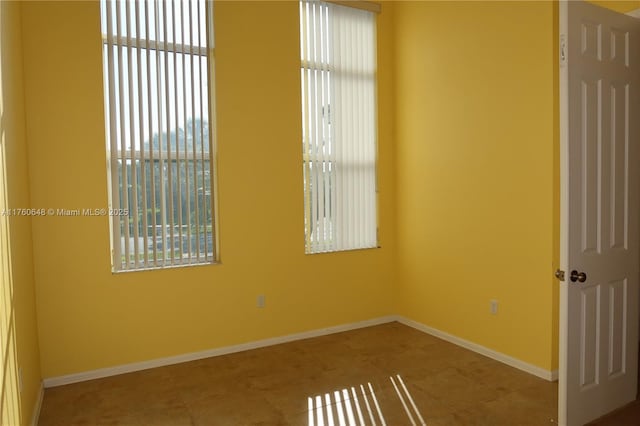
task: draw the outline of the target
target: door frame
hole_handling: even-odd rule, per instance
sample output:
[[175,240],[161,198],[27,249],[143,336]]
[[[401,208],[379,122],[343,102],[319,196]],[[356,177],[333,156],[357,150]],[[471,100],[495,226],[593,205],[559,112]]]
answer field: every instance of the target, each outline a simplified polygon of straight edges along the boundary
[[[567,63],[566,57],[567,53],[568,13],[568,5],[566,0],[561,0],[558,5],[559,33],[558,48],[559,74],[558,78],[559,90],[559,165],[560,169],[559,180],[560,191],[559,252],[559,270],[568,272],[568,240],[566,231],[569,225],[569,211],[568,207],[569,201],[568,181],[569,169],[569,129],[568,117],[569,107],[569,91]],[[567,370],[568,356],[565,343],[568,339],[568,285],[566,280],[559,280],[559,338],[558,347],[559,351],[558,398],[558,424],[563,425],[567,416],[567,384],[560,373]]]

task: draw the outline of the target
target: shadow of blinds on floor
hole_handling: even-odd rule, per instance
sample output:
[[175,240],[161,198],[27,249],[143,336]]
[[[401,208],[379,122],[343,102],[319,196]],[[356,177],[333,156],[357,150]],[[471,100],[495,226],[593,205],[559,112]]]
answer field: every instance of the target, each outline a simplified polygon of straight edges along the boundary
[[[372,385],[369,381],[366,386],[362,384],[312,397],[308,397],[308,426],[379,426],[387,426],[382,408]],[[427,426],[410,393],[400,375],[388,377],[407,415],[408,423],[414,426]]]

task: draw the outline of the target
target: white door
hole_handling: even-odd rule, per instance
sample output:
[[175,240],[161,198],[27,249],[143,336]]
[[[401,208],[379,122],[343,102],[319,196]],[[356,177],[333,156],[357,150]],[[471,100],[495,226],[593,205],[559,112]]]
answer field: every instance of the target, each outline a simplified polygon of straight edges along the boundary
[[582,425],[635,399],[637,393],[639,274],[639,188],[640,86],[640,20],[580,1],[563,1],[560,6],[560,18],[561,206],[561,269],[566,271],[560,294],[560,355],[559,422],[569,426]]

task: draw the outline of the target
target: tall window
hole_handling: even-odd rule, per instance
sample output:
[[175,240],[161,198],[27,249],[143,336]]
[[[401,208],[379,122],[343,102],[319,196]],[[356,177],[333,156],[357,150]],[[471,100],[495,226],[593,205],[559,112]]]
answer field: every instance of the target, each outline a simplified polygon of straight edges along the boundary
[[377,247],[376,180],[376,20],[373,12],[320,1],[302,0],[300,5],[302,107],[305,228],[305,248],[307,253],[315,253]]
[[110,181],[109,194],[112,236],[113,270],[118,271],[214,262],[215,254],[214,221],[212,191],[213,162],[212,133],[209,126],[213,51],[212,3],[205,0],[139,0],[101,0],[107,145]]

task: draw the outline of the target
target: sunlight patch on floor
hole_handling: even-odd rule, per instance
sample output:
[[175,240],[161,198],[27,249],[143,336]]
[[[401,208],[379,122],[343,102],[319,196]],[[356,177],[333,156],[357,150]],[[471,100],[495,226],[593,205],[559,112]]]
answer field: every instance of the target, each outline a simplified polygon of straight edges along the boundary
[[[308,426],[387,426],[381,405],[372,386],[369,381],[366,386],[362,384],[312,397],[308,397]],[[389,378],[412,426],[427,426],[411,395],[399,374]]]
[[400,375],[395,375],[401,387],[402,393],[399,389],[393,377],[389,377],[399,398],[402,403],[403,407],[411,422],[413,426],[418,426],[410,410],[407,405],[403,396],[403,392],[408,400],[419,421],[421,426],[427,426],[411,395],[409,391],[406,387]]

